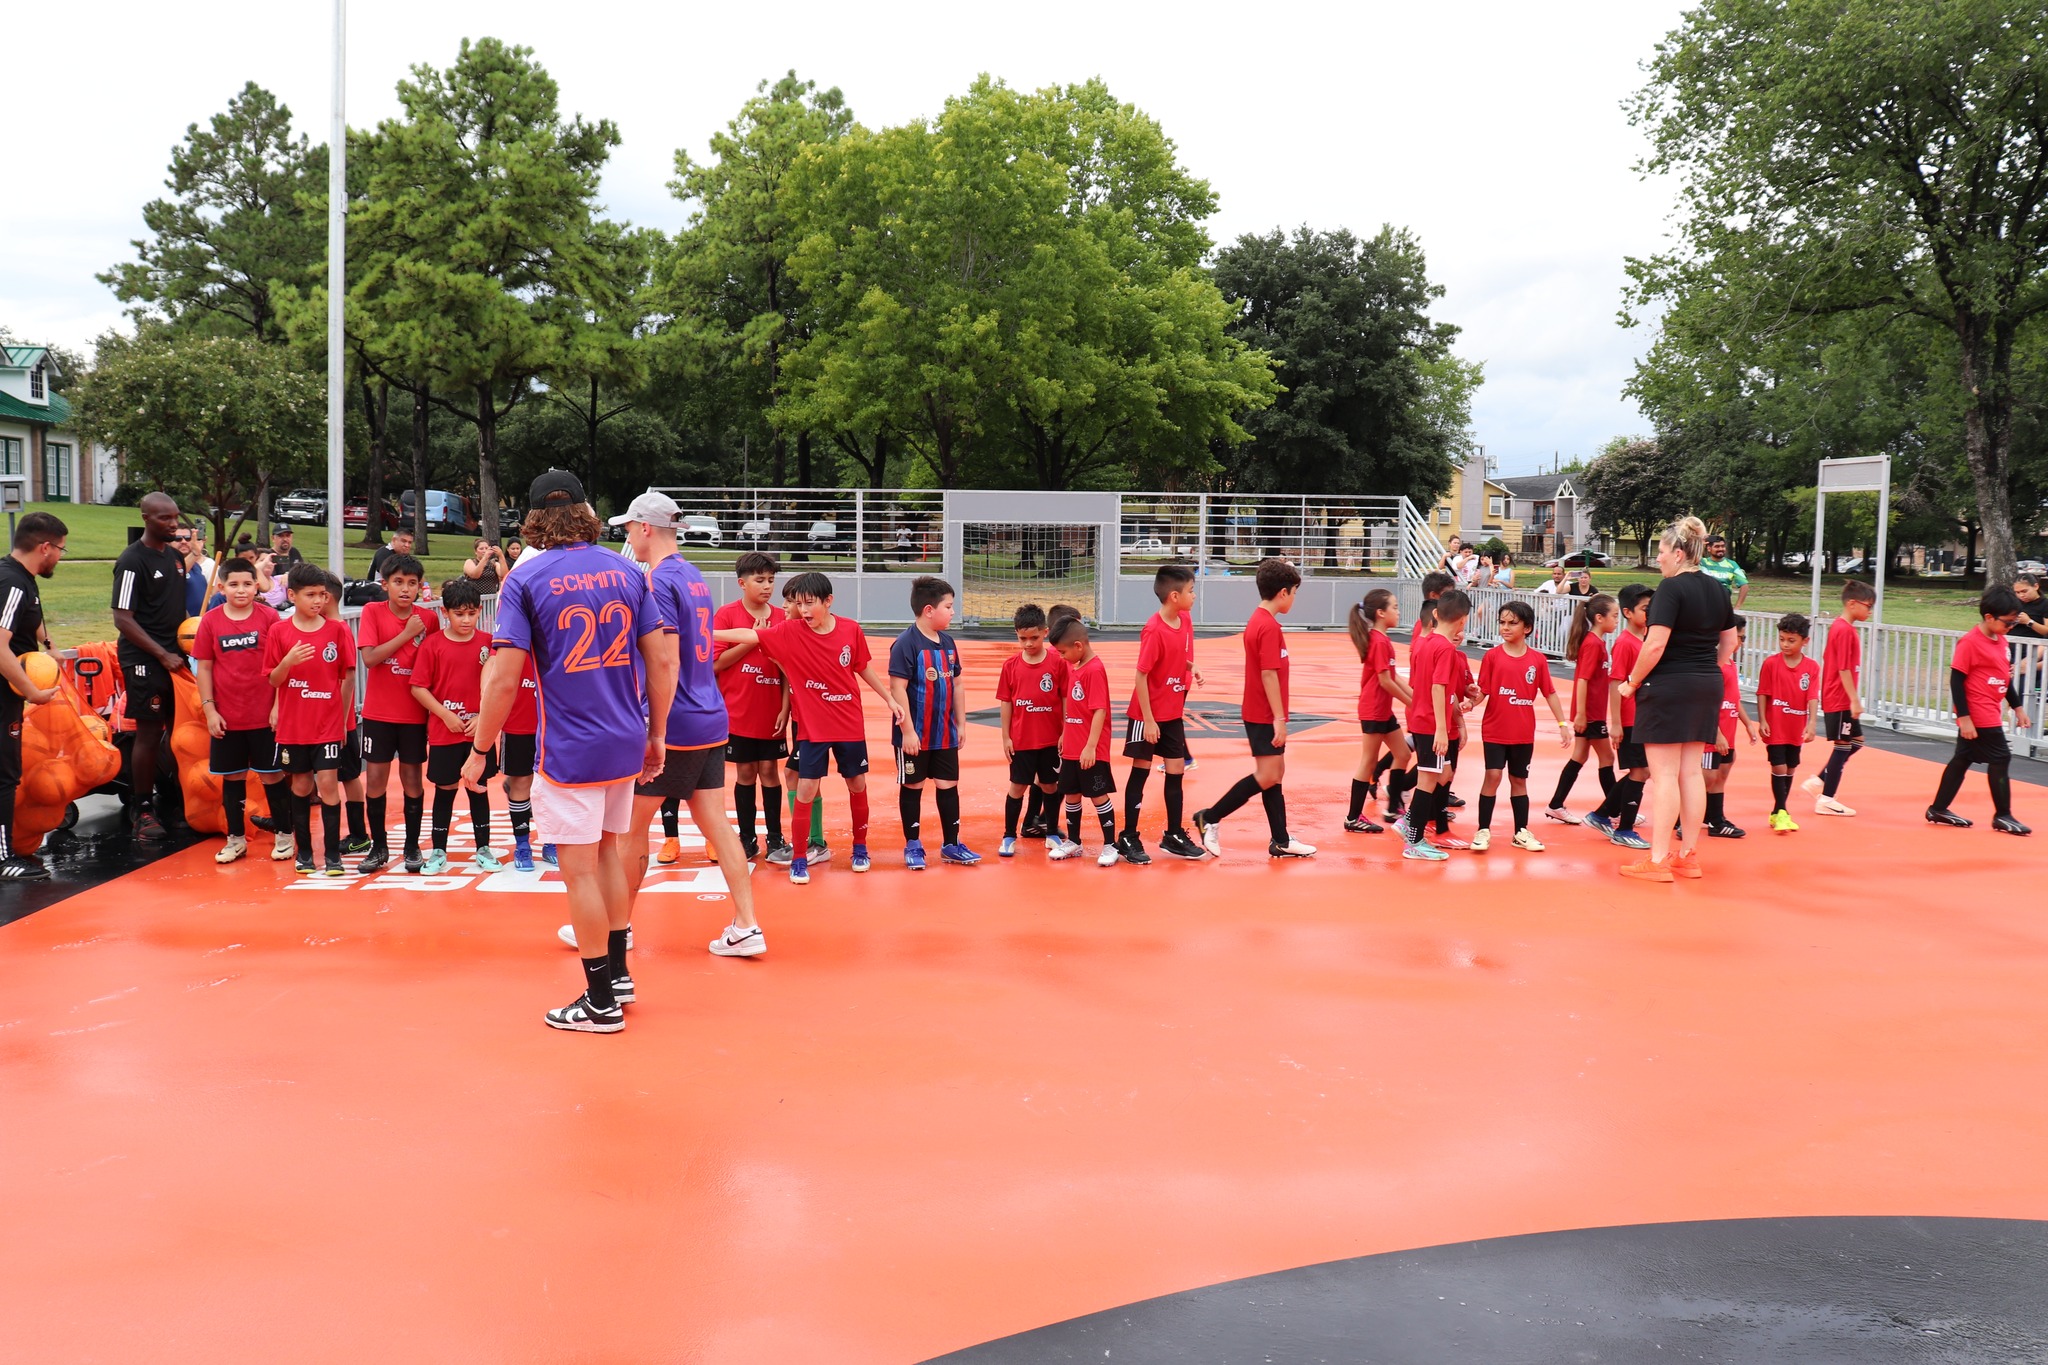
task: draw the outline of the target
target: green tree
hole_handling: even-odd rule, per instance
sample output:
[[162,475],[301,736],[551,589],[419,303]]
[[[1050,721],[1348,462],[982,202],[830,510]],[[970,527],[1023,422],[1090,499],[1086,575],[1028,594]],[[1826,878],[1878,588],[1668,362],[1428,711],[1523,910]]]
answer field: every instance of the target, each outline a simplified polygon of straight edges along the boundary
[[324,422],[324,385],[295,365],[287,351],[243,337],[180,336],[151,327],[133,341],[111,335],[100,342],[96,366],[75,397],[79,425],[90,438],[124,450],[133,482],[175,493],[207,511],[217,549],[229,545],[242,526],[249,499],[263,500],[273,480],[299,478],[320,446]]
[[1606,533],[1640,542],[1639,565],[1647,565],[1649,543],[1659,529],[1682,511],[1683,504],[1676,463],[1657,440],[1616,436],[1576,481],[1590,500],[1596,526]]
[[1451,486],[1455,464],[1468,449],[1470,396],[1482,378],[1479,366],[1460,361],[1450,350],[1459,328],[1430,318],[1429,308],[1445,291],[1428,280],[1422,248],[1411,233],[1388,226],[1366,241],[1343,229],[1316,233],[1303,225],[1291,238],[1277,229],[1266,235],[1247,234],[1216,255],[1216,281],[1235,310],[1232,334],[1274,358],[1283,394],[1274,405],[1245,419],[1252,438],[1228,463],[1231,485],[1244,491],[1404,494],[1419,505],[1430,506]]
[[1658,48],[1632,118],[1654,138],[1647,169],[1682,177],[1681,244],[1673,254],[1631,263],[1639,306],[1709,290],[1724,297],[1744,331],[1768,333],[1799,320],[1866,311],[1916,322],[1951,338],[1963,405],[1963,446],[1993,574],[2009,575],[2014,560],[2014,361],[2048,301],[2048,11],[2007,0],[1703,0]]

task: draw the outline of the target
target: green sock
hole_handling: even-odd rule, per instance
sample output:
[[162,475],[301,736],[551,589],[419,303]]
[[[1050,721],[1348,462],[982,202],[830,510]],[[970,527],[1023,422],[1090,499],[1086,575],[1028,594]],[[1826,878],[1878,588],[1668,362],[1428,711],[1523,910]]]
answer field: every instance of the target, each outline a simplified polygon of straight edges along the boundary
[[822,791],[819,799],[813,802],[813,810],[810,835],[810,842],[822,845],[825,841],[825,830],[822,809]]

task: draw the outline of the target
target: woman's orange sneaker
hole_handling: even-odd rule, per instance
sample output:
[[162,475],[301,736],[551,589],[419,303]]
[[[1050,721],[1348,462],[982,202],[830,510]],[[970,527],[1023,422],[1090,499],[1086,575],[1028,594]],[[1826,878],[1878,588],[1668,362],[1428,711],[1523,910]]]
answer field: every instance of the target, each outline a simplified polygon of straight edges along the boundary
[[1696,851],[1673,852],[1667,861],[1668,868],[1675,876],[1688,879],[1700,879],[1703,875],[1698,859]]
[[1674,881],[1673,871],[1665,864],[1659,862],[1646,858],[1621,866],[1620,873],[1625,877],[1652,882],[1669,883]]

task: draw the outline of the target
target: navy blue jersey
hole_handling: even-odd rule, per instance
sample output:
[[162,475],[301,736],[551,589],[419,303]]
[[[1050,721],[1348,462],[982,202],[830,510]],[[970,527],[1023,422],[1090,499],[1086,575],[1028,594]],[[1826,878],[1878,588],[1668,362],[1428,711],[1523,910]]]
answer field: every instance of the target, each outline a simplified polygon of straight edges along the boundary
[[[914,625],[903,632],[891,645],[888,675],[906,682],[907,712],[923,749],[951,749],[960,747],[961,739],[956,717],[956,691],[961,668],[958,649],[951,635],[943,631],[935,642]],[[901,729],[892,725],[892,743],[901,746]]]

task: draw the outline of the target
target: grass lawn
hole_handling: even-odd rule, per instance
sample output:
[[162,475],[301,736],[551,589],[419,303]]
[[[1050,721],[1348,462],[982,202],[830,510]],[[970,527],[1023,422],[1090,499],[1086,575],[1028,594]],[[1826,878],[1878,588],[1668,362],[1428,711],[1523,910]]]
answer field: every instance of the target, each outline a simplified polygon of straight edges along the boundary
[[[1983,589],[1965,580],[1938,578],[1907,578],[1886,583],[1884,619],[1889,624],[1956,630],[1966,629],[1976,622],[1975,604]],[[1811,605],[1811,579],[1806,577],[1752,575],[1744,611],[1806,613]],[[1635,581],[1655,585],[1658,571],[1651,569],[1615,568],[1592,571],[1595,588],[1610,593]],[[1831,616],[1838,613],[1843,575],[1822,575],[1821,614]]]

